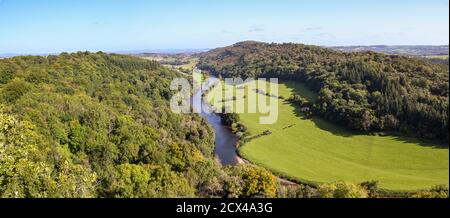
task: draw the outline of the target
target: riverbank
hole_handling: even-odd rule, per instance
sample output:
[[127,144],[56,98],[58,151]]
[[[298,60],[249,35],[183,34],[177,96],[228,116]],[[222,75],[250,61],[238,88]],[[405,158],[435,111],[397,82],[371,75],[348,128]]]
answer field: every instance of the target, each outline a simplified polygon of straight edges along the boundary
[[[241,156],[238,151],[239,145],[242,141],[236,134],[232,133],[231,127],[222,124],[221,119],[219,115],[215,114],[213,109],[209,102],[205,98],[214,87],[221,80],[216,77],[211,75],[203,78],[207,78],[207,81],[203,84],[202,89],[201,95],[202,99],[202,107],[207,107],[207,109],[210,109],[211,114],[203,113],[202,111],[202,116],[212,125],[215,131],[216,137],[216,147],[215,151],[217,155],[221,161],[223,165],[238,165],[247,164],[259,167],[262,167],[255,164]],[[295,186],[299,184],[277,175],[277,179],[282,185],[291,186]],[[233,134],[233,139],[226,142],[220,139],[218,141],[217,137],[222,138],[223,134],[228,135]],[[236,161],[230,161],[230,159],[234,159]],[[198,96],[198,90],[197,93]]]
[[196,110],[201,112],[200,115],[202,117],[213,127],[215,135],[215,153],[219,158],[223,166],[224,165],[234,165],[239,164],[243,162],[237,154],[237,150],[238,137],[234,134],[232,132],[229,127],[223,125],[219,116],[213,112],[212,108],[209,103],[205,101],[204,97],[205,91],[210,90],[210,87],[214,85],[219,79],[213,76],[208,76],[206,80],[201,87],[201,89],[196,91],[193,96],[193,106]]
[[279,121],[273,125],[260,125],[258,121],[261,114],[240,114],[240,122],[247,126],[252,136],[257,136],[267,131],[272,133],[250,140],[238,149],[244,163],[247,159],[254,164],[263,167],[284,178],[304,184],[310,184],[315,185],[337,181],[346,181],[354,183],[360,183],[366,181],[379,181],[380,189],[404,192],[428,189],[437,185],[448,185],[448,149],[430,145],[428,146],[417,140],[395,136],[380,136],[357,134],[315,117],[307,118],[294,106],[285,100],[293,93],[304,95],[305,88],[299,88],[292,84],[280,84],[280,96],[284,97],[279,99]]

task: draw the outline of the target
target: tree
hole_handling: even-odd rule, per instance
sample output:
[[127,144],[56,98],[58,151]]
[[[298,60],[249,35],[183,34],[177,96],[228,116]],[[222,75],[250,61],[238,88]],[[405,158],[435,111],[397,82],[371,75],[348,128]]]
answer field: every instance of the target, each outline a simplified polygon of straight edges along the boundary
[[221,121],[225,126],[230,126],[235,123],[238,123],[240,121],[240,117],[239,114],[235,113],[222,113],[221,115],[220,113]]
[[31,89],[30,84],[19,79],[16,79],[11,81],[4,86],[0,89],[0,99],[1,99],[5,102],[13,102],[17,100]]
[[436,186],[429,190],[425,191],[421,191],[416,193],[411,196],[414,198],[443,198],[448,199],[449,197],[449,189],[447,186],[441,185],[440,186]]
[[232,175],[236,176],[242,180],[242,183],[239,184],[242,185],[239,195],[239,197],[243,197],[247,198],[250,197],[267,197],[272,198],[276,196],[276,178],[273,174],[268,171],[264,169],[248,165],[238,165],[233,170]]
[[336,183],[327,184],[323,184],[318,187],[318,192],[320,197],[323,198],[367,198],[368,194],[366,190],[362,187],[358,185],[353,184],[344,182],[334,182]]
[[0,196],[11,198],[36,198],[51,197],[55,198],[66,197],[95,197],[95,188],[96,174],[89,169],[82,165],[73,163],[68,154],[68,148],[59,148],[52,150],[48,147],[40,147],[35,144],[40,142],[40,136],[33,131],[33,126],[29,124],[17,121],[14,117],[0,113],[0,185]]

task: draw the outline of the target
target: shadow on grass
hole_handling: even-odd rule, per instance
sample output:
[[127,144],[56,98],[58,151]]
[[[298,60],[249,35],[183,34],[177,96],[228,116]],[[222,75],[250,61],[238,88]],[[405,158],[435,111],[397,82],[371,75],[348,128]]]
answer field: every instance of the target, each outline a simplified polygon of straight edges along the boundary
[[302,112],[300,108],[287,100],[284,100],[283,103],[289,105],[293,106],[294,110],[294,115],[298,118],[302,120],[308,120],[313,121],[316,126],[322,130],[332,133],[333,135],[345,137],[351,137],[359,135],[364,135],[364,134],[344,128],[345,127],[340,127],[319,117],[315,116],[308,117]]
[[393,138],[395,140],[404,143],[412,143],[417,144],[424,147],[430,147],[434,149],[449,149],[449,145],[439,141],[435,141],[419,139],[415,138],[398,135],[397,133],[384,133],[379,135],[387,137],[389,136]]
[[[300,83],[293,81],[282,81],[283,84],[287,86],[286,87],[290,89],[296,94],[300,95],[305,98],[309,101],[313,103],[316,101],[317,101],[318,95],[314,92],[309,89],[304,83]],[[286,96],[284,97],[288,97],[290,96]]]
[[339,126],[328,121],[322,118],[315,116],[309,117],[304,114],[306,113],[301,112],[300,108],[287,100],[284,100],[283,103],[288,104],[294,107],[294,113],[296,117],[302,120],[309,120],[313,122],[320,129],[331,133],[336,136],[346,137],[348,138],[358,136],[370,136],[389,137],[399,142],[403,143],[416,144],[420,146],[426,147],[430,147],[434,149],[449,149],[449,145],[439,141],[433,141],[404,136],[394,132],[378,133],[369,133],[361,132],[349,129],[348,128]]

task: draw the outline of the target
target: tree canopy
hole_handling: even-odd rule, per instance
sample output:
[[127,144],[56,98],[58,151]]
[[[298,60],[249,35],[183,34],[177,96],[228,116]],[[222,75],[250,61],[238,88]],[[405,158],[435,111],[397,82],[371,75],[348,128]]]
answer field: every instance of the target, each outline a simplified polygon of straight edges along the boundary
[[[150,197],[239,197],[245,194],[238,189],[234,190],[230,184],[261,184],[273,191],[275,184],[266,182],[266,177],[253,177],[243,176],[237,168],[224,169],[216,158],[214,152],[214,131],[199,115],[175,114],[170,109],[169,100],[174,93],[170,89],[170,83],[173,79],[182,75],[155,62],[128,56],[100,53],[79,52],[71,54],[66,53],[56,56],[40,57],[34,56],[9,58],[0,60],[0,197],[114,197],[127,198]],[[252,186],[251,190],[245,192],[246,195],[266,195],[267,189]],[[246,175],[252,171],[244,171]]]

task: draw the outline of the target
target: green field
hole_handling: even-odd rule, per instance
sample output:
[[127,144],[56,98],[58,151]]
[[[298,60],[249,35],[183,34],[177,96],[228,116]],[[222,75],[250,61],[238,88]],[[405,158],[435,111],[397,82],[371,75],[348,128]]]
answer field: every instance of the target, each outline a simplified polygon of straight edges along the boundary
[[177,69],[179,68],[187,70],[193,70],[197,64],[198,62],[198,58],[186,56],[187,57],[176,57],[168,55],[156,55],[152,56],[149,56],[141,57],[147,60],[150,60],[160,62],[164,61],[169,62],[170,62],[178,60],[189,62],[187,63],[182,65],[178,65],[162,64],[165,66],[173,69]]
[[[316,184],[338,181],[359,182],[376,180],[381,188],[399,191],[410,191],[429,188],[435,185],[449,185],[449,153],[448,148],[441,148],[417,140],[393,136],[382,136],[360,135],[334,125],[319,118],[305,119],[298,110],[285,100],[277,98],[279,102],[279,118],[277,123],[272,125],[260,125],[258,121],[261,114],[240,114],[241,120],[249,129],[251,135],[258,135],[269,129],[273,134],[255,139],[242,146],[239,151],[244,158],[258,165],[265,167],[282,176],[298,181]],[[279,95],[287,98],[294,92],[313,100],[315,95],[302,86],[289,83],[284,83],[279,86]],[[216,87],[210,94],[221,90]]]
[[440,59],[444,60],[449,58],[449,55],[428,55],[430,56],[425,56],[425,58],[434,59]]

